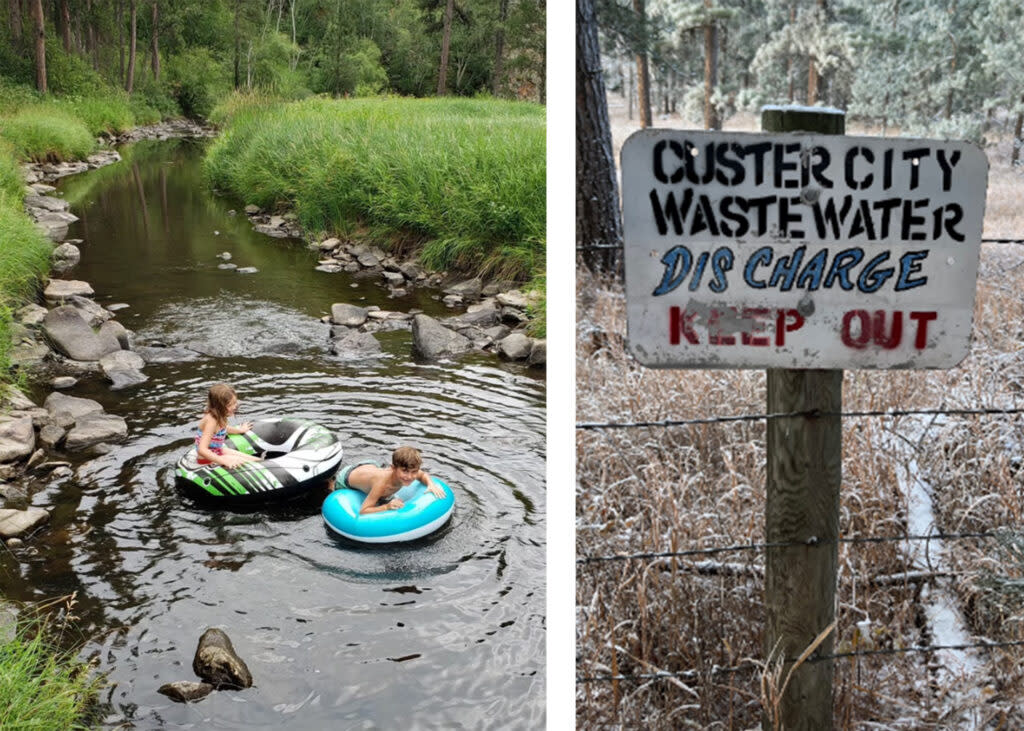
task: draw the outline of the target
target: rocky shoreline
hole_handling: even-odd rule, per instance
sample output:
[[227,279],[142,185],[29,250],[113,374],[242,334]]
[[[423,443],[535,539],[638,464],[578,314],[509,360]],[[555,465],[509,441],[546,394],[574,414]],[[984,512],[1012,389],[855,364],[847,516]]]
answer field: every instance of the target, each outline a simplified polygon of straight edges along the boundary
[[[147,363],[185,361],[202,357],[202,352],[155,343],[135,345],[132,333],[116,320],[117,305],[103,307],[92,299],[95,293],[86,281],[50,278],[42,293],[43,304],[30,303],[14,314],[11,364],[46,381],[52,390],[40,407],[12,387],[0,395],[0,494],[8,504],[28,505],[29,495],[18,483],[26,474],[55,481],[73,477],[72,463],[60,458],[71,451],[92,455],[106,453],[129,435],[125,419],[105,413],[99,402],[60,393],[85,377],[103,376],[114,390],[139,386],[148,379],[143,371]],[[485,283],[479,279],[452,281],[446,273],[428,272],[413,260],[401,261],[366,243],[329,238],[309,244],[321,253],[316,269],[377,278],[394,298],[417,286],[440,290],[446,307],[465,311],[439,320],[417,311],[399,312],[335,302],[323,321],[330,325],[330,352],[341,358],[368,358],[382,350],[374,332],[407,328],[412,334],[411,357],[428,361],[449,358],[472,351],[483,351],[533,367],[546,366],[546,341],[525,334],[530,298],[505,283]],[[53,273],[65,273],[80,261],[82,240],[65,240],[69,225],[78,219],[50,183],[59,178],[118,162],[121,158],[115,150],[104,150],[81,162],[26,164],[26,211],[55,244],[50,260]],[[50,518],[46,510],[30,507],[0,509],[0,538],[13,548]],[[175,121],[135,130],[108,141],[118,143],[149,139],[211,136],[215,132],[190,122]],[[274,215],[249,205],[245,212],[257,231],[271,236],[305,238],[292,214]],[[220,267],[236,268],[225,251]]]

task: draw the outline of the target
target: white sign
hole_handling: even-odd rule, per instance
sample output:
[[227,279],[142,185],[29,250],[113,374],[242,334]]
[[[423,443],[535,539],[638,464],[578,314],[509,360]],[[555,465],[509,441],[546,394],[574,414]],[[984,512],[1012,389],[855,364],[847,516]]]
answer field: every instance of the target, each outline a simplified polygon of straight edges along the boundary
[[629,350],[643,364],[656,367],[738,368],[946,368],[956,366],[969,350],[988,167],[984,151],[964,142],[786,133],[755,134],[648,129],[632,134],[621,150]]

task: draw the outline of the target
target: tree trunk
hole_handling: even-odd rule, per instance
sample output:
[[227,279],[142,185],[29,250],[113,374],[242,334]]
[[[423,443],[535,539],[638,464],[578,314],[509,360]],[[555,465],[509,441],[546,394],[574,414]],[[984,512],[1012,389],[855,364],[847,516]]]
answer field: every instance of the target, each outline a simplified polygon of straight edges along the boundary
[[642,28],[641,35],[642,50],[636,54],[638,102],[641,127],[646,128],[652,125],[652,114],[650,96],[650,82],[647,51],[647,33],[644,0],[633,0],[633,8],[637,15],[640,26]]
[[127,73],[125,87],[126,91],[131,94],[133,90],[137,47],[137,9],[136,0],[130,0],[130,26],[129,53]]
[[59,7],[60,29],[63,47],[66,53],[71,53],[71,27],[69,6],[67,0],[60,0]]
[[583,260],[592,271],[615,272],[621,259],[620,248],[622,241],[622,229],[616,173],[600,57],[597,23],[592,0],[577,0],[576,5],[576,218],[576,243],[583,247],[610,247],[583,249],[581,255]]
[[443,18],[443,29],[441,58],[437,91],[437,95],[442,96],[447,93],[446,84],[447,69],[449,57],[452,23],[454,9],[454,0],[447,0]]
[[817,102],[818,81],[819,79],[814,56],[809,56],[808,79],[807,96],[806,105],[813,105]]
[[[1020,149],[1024,141],[1022,138],[1022,123],[1024,123],[1024,112],[1019,112],[1016,117],[1014,128],[1014,135],[1011,154],[1011,167],[1016,166],[1018,162]],[[1021,103],[1024,104],[1024,97],[1022,97]]]
[[[792,104],[795,102],[794,60],[793,61],[792,40],[787,51],[787,69],[788,91],[789,103]],[[789,22],[790,28],[790,33],[792,33],[796,17],[796,4],[794,0],[790,6]]]
[[153,0],[152,5],[152,43],[151,47],[152,59],[152,68],[154,80],[158,82],[160,74],[160,63],[158,41],[159,34],[158,30],[159,26],[159,13],[157,0]]
[[36,87],[39,92],[47,93],[47,80],[45,50],[45,18],[42,6],[42,0],[32,0],[32,16],[34,23],[35,56],[36,72]]
[[23,36],[22,13],[20,0],[9,0],[9,20],[11,39],[16,49],[21,47]]
[[124,84],[125,76],[124,28],[123,5],[123,0],[117,0],[117,18],[118,38],[119,60],[119,78]]
[[[714,130],[720,126],[717,113],[712,100],[716,82],[718,61],[717,48],[718,35],[717,24],[709,17],[707,23],[704,27],[705,57],[704,82],[705,86],[704,95],[704,121],[705,129]],[[711,10],[711,0],[705,0],[705,9]]]
[[495,62],[493,71],[492,88],[492,93],[496,98],[500,94],[503,72],[504,56],[505,34],[505,24],[507,20],[508,10],[508,0],[499,0],[499,16],[498,25],[496,30],[495,49]]
[[234,57],[233,61],[234,65],[233,82],[234,89],[239,89],[241,84],[240,71],[240,6],[241,0],[235,0],[234,7]]

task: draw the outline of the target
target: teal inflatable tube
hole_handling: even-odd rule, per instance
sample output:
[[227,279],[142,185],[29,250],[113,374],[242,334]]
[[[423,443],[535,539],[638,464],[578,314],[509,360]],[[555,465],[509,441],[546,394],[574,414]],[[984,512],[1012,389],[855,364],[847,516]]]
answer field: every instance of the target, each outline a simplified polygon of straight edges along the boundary
[[426,486],[417,480],[394,494],[405,503],[403,508],[360,515],[359,511],[366,497],[365,493],[351,488],[341,488],[332,492],[323,503],[322,514],[327,526],[336,533],[352,540],[370,543],[385,543],[410,541],[433,533],[446,523],[454,510],[454,493],[446,483],[432,475],[430,480],[444,490],[445,498],[439,498],[427,491]]

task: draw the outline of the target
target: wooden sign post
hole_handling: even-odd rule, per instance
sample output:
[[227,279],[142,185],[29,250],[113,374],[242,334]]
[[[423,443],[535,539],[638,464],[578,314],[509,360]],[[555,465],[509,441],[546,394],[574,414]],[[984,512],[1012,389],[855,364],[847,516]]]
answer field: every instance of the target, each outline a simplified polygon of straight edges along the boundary
[[[765,581],[766,626],[764,642],[766,657],[785,657],[781,681],[785,682],[795,659],[834,621],[838,557],[839,501],[841,478],[842,426],[839,415],[769,419],[767,426],[767,495],[765,519],[766,541],[803,543],[816,538],[815,544],[767,549]],[[767,369],[767,413],[818,411],[837,415],[842,409],[842,370],[794,369]],[[793,672],[777,712],[780,729],[813,731],[832,728],[833,660],[803,664]],[[845,117],[841,114],[766,108],[762,114],[762,130],[774,132],[802,131],[838,135],[844,134]],[[832,655],[833,639],[831,634],[818,646],[818,654]]]

